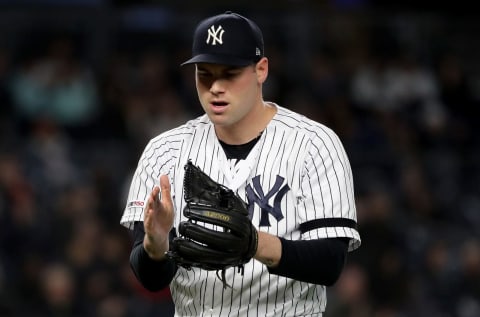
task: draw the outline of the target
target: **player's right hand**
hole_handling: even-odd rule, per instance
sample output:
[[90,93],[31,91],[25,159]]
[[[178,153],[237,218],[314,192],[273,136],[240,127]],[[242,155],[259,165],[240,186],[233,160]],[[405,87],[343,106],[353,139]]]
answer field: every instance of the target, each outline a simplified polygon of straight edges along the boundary
[[171,186],[167,175],[162,175],[160,178],[161,196],[160,200],[160,188],[156,185],[151,192],[146,204],[144,211],[144,225],[145,235],[143,245],[150,258],[157,260],[161,260],[165,258],[165,252],[167,252],[169,248],[169,233],[173,226],[174,213],[173,202],[171,196]]

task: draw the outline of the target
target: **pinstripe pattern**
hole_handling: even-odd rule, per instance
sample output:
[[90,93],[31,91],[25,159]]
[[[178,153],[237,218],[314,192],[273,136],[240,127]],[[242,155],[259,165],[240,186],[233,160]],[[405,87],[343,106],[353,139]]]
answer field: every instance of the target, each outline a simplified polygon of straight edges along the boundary
[[[254,204],[252,222],[259,230],[292,240],[305,240],[330,237],[350,237],[349,251],[360,246],[360,238],[356,228],[337,226],[315,228],[302,234],[298,228],[300,224],[316,219],[333,218],[356,220],[352,173],[346,153],[337,135],[327,127],[277,105],[278,112],[266,128],[261,137],[246,159],[233,166],[227,159],[215,135],[213,126],[206,115],[191,121],[182,126],[164,133],[150,141],[140,159],[131,184],[126,208],[121,220],[122,225],[132,228],[132,221],[143,221],[143,207],[130,202],[144,202],[161,174],[168,174],[171,182],[176,213],[175,228],[182,219],[181,211],[184,206],[182,188],[184,164],[190,159],[213,179],[231,188],[247,201],[247,186],[253,186],[256,194],[260,194],[251,179],[258,177],[261,189],[266,194],[279,180],[290,188],[278,203],[283,217],[279,222],[269,213],[268,218],[270,226],[259,226],[262,212],[258,204]],[[233,287],[223,290],[222,284],[214,272],[197,269],[187,270],[180,267],[171,285],[171,290],[178,316],[321,316],[326,304],[325,287],[292,280],[287,278],[269,274],[265,266],[253,259],[245,267],[245,272],[243,276],[233,268],[226,271],[227,283]],[[272,205],[275,196],[267,202]]]

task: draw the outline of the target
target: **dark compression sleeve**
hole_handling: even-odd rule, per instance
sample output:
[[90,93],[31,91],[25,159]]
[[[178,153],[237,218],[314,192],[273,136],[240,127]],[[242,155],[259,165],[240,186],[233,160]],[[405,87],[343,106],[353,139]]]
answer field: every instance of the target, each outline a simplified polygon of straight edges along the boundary
[[170,260],[157,261],[150,258],[143,247],[143,240],[145,232],[144,231],[143,222],[136,222],[134,225],[134,242],[130,257],[130,264],[135,275],[141,284],[147,289],[151,291],[158,291],[168,286],[176,272],[176,266],[174,262]]
[[333,238],[310,240],[293,241],[280,238],[282,246],[282,254],[279,265],[275,268],[269,268],[269,273],[290,278],[301,281],[328,286],[332,286],[339,278],[346,261],[349,238]]

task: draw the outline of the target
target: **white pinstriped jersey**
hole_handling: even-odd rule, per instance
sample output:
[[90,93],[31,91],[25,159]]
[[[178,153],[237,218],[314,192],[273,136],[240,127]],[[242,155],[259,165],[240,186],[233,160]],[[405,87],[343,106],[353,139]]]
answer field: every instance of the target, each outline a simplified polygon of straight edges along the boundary
[[[177,229],[179,222],[185,220],[181,212],[185,204],[182,191],[184,166],[189,159],[212,178],[237,192],[248,204],[253,223],[257,229],[291,240],[343,237],[350,238],[349,251],[356,249],[360,244],[360,236],[354,225],[345,225],[349,223],[356,224],[356,213],[351,166],[340,140],[332,130],[323,125],[275,104],[278,111],[263,132],[261,137],[246,159],[236,163],[228,160],[216,136],[213,125],[206,115],[202,116],[152,139],[145,148],[133,177],[125,210],[121,220],[122,224],[133,229],[133,221],[143,221],[143,206],[152,188],[157,185],[160,174],[169,174],[176,213],[174,225]],[[215,271],[197,269],[187,270],[179,268],[170,286],[177,316],[321,316],[326,306],[326,291],[324,286],[306,283],[271,274],[263,264],[253,259],[245,265],[243,276],[234,267],[226,271],[226,281],[232,287],[224,288]],[[311,224],[304,230],[299,230],[301,224]]]

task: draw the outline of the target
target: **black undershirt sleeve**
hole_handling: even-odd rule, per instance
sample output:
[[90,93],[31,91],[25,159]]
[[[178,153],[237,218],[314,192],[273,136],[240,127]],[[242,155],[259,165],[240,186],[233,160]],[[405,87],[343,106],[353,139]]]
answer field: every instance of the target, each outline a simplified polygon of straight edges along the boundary
[[332,286],[339,278],[345,264],[347,255],[349,238],[335,238],[308,240],[293,241],[280,238],[282,246],[282,254],[280,262],[278,266],[274,268],[269,268],[269,273],[294,279],[300,281],[328,286]]
[[174,261],[166,259],[167,260],[158,261],[151,259],[143,247],[143,240],[145,232],[144,231],[143,222],[135,222],[133,231],[134,237],[134,243],[130,255],[130,264],[133,271],[138,280],[147,290],[154,291],[158,291],[168,286],[172,280],[176,272],[177,267]]
[[[282,245],[282,256],[278,266],[275,268],[269,268],[269,273],[294,279],[305,282],[330,286],[334,284],[338,279],[345,264],[347,255],[348,243],[348,238],[336,238],[294,241],[280,238]],[[142,222],[136,222],[134,226],[134,244],[130,256],[130,264],[134,273],[141,284],[147,289],[151,291],[158,291],[168,286],[172,280],[176,272],[177,268],[174,262],[170,260],[156,261],[151,259],[143,248],[143,243],[144,231]]]

